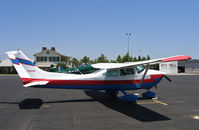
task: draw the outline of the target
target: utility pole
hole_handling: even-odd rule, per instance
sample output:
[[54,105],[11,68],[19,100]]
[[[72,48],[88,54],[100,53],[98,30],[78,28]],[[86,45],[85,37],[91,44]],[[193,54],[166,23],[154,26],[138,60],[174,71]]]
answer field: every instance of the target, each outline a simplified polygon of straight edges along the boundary
[[128,47],[128,63],[129,61],[129,55],[130,57],[129,50],[129,38],[131,35],[131,33],[125,33],[127,37]]

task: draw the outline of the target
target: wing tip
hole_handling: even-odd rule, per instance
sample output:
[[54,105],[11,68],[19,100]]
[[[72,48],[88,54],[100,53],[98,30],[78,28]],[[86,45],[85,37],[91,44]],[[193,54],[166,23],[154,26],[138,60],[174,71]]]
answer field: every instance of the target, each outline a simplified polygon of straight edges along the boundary
[[186,56],[182,55],[183,56],[176,56],[163,59],[161,61],[165,62],[174,61],[182,61],[191,59],[191,57],[190,56]]

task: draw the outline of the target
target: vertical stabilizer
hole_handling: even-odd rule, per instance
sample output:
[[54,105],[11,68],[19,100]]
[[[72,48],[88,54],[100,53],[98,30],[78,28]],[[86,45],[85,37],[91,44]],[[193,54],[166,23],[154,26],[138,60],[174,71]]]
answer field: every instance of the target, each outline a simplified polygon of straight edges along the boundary
[[23,82],[27,80],[28,78],[28,80],[35,79],[45,78],[45,74],[48,73],[40,69],[36,66],[35,65],[22,51],[18,50],[19,51],[12,51],[6,52],[8,55],[16,70],[18,74],[22,80]]

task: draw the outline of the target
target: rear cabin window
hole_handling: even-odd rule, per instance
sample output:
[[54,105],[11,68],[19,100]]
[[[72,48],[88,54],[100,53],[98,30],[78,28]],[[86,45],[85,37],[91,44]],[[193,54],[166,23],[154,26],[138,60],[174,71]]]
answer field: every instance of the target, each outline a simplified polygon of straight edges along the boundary
[[112,70],[107,70],[107,73],[106,71],[105,76],[118,76],[118,70],[116,69]]
[[127,68],[125,69],[120,69],[120,75],[122,76],[126,75],[130,75],[135,74],[134,69],[135,68]]

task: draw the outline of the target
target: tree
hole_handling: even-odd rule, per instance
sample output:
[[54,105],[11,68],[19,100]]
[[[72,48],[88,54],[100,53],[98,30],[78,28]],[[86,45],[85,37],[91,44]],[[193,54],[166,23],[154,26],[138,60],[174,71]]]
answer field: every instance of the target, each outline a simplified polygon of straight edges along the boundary
[[146,57],[144,55],[141,60],[144,61],[146,60]]
[[134,57],[133,59],[133,63],[134,62],[138,61],[136,57]]
[[93,64],[97,63],[97,59],[93,59],[95,60],[90,60],[90,63]]
[[57,69],[60,65],[63,69],[64,69],[68,68],[66,66],[66,64],[62,63],[58,63],[56,66]]
[[139,57],[138,55],[138,61],[141,61],[142,60],[140,55]]
[[79,62],[77,58],[72,58],[71,62],[73,65],[78,66],[79,64]]
[[116,60],[118,63],[122,63],[123,61],[123,60],[119,54]]
[[128,62],[129,60],[129,62],[133,61],[133,58],[129,55],[128,51],[127,54],[123,57],[122,61],[123,59],[123,62]]
[[90,61],[89,57],[85,56],[84,56],[82,60],[81,58],[81,62],[87,64],[89,63],[90,65]]
[[109,61],[112,63],[117,63],[117,61],[113,60]]
[[147,60],[150,60],[151,59],[149,55],[147,55]]
[[100,63],[108,63],[109,62],[106,56],[103,55],[105,54],[101,54],[101,55],[102,56],[98,57],[97,62]]

